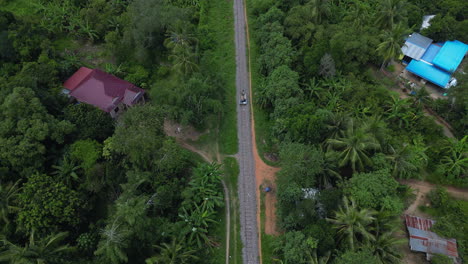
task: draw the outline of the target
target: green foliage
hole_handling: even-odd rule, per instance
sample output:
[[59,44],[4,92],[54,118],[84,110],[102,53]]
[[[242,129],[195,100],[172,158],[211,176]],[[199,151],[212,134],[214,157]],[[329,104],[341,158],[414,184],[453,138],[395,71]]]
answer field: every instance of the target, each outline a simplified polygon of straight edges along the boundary
[[108,137],[113,133],[114,126],[114,122],[108,113],[106,113],[97,108],[90,105],[85,104],[81,103],[82,104],[72,104],[67,106],[64,111],[64,119],[67,120],[76,126],[74,134],[78,139],[93,139],[97,140],[101,142]]
[[101,239],[98,245],[98,247],[94,254],[102,259],[102,260],[112,264],[125,263],[128,259],[127,255],[124,250],[128,247],[128,238],[129,232],[126,227],[121,225],[116,219],[112,222],[108,224],[105,228],[101,230]]
[[12,183],[0,183],[0,220],[3,224],[3,228],[6,228],[10,221],[10,215],[14,212],[21,210],[17,205],[17,201],[19,189],[18,187],[20,180],[16,181],[18,182]]
[[61,182],[56,182],[52,177],[42,174],[34,174],[28,177],[28,181],[24,184],[18,198],[22,210],[18,214],[18,223],[26,230],[36,230],[42,232],[64,225],[75,226],[85,220],[79,217],[85,208],[86,203],[76,191],[70,189]]
[[80,163],[80,167],[84,169],[85,171],[89,172],[101,157],[102,155],[102,146],[98,142],[91,140],[80,140],[73,143],[70,147],[70,153],[71,159]]
[[344,242],[351,250],[353,250],[363,243],[366,243],[375,239],[374,235],[370,233],[368,228],[375,219],[375,212],[368,209],[359,209],[353,199],[349,200],[344,195],[343,204],[335,213],[335,217],[327,220],[334,224],[340,241]]
[[122,115],[116,127],[115,133],[112,140],[112,151],[125,155],[130,163],[140,168],[150,168],[152,164],[158,161],[162,158],[161,154],[158,150],[162,147],[162,143],[164,139],[163,122],[163,116],[161,110],[150,105],[146,105],[142,106],[136,106],[131,108]]
[[442,188],[437,188],[429,193],[428,197],[430,198],[431,206],[435,209],[434,211],[436,218],[436,223],[431,230],[446,238],[454,238],[457,240],[458,252],[462,259],[468,258],[467,251],[468,245],[467,243],[468,239],[467,235],[468,225],[467,218],[468,220],[468,202],[460,200],[455,200],[454,198],[450,197],[446,189]]
[[313,238],[307,238],[303,233],[298,231],[288,232],[284,234],[277,240],[276,240],[274,245],[275,249],[274,248],[275,253],[282,255],[283,257],[282,259],[284,264],[314,263],[313,260],[313,255],[315,252],[315,260],[317,257],[316,250],[318,241]]
[[324,159],[324,155],[319,149],[309,146],[297,143],[290,143],[282,146],[280,153],[281,164],[282,169],[280,173],[281,174],[280,178],[290,182],[294,182],[305,188],[309,188],[316,185],[316,178],[318,174],[324,173],[322,169],[323,169],[325,161]]
[[339,151],[340,165],[342,167],[350,164],[353,171],[363,170],[365,165],[372,165],[369,155],[373,150],[379,150],[381,146],[374,136],[363,126],[351,121],[350,124],[344,133],[344,136],[336,139],[329,139],[326,141],[330,148]]
[[73,252],[75,248],[68,245],[69,244],[63,245],[63,240],[68,236],[68,232],[63,232],[49,235],[37,241],[36,242],[34,231],[32,231],[29,241],[24,247],[14,244],[7,240],[2,240],[5,245],[4,251],[0,253],[0,261],[7,261],[10,263],[30,263],[34,264],[49,263],[64,263],[66,254]]
[[365,248],[360,250],[356,251],[351,250],[341,254],[336,262],[336,264],[375,264],[381,263],[373,253],[368,249]]
[[164,40],[164,34],[165,29],[176,24],[179,19],[184,20],[187,16],[188,10],[174,6],[163,0],[152,1],[142,0],[132,1],[128,8],[128,13],[130,20],[124,31],[123,38],[123,42],[129,54],[125,55],[129,57],[133,55],[139,62],[148,63],[152,62],[155,57],[154,51],[161,47]]
[[160,246],[154,246],[160,250],[160,254],[152,258],[146,259],[145,264],[156,264],[160,263],[175,264],[181,263],[182,264],[186,263],[190,263],[189,259],[196,260],[199,258],[193,254],[197,251],[193,250],[184,248],[183,241],[181,242],[177,241],[175,237],[173,237],[170,243],[164,243]]
[[81,233],[76,240],[76,244],[78,249],[83,253],[87,255],[88,255],[94,251],[97,245],[97,237],[96,233]]
[[354,199],[361,208],[371,208],[379,211],[380,209],[391,212],[393,214],[399,214],[403,208],[403,204],[397,195],[398,182],[394,180],[388,170],[382,170],[366,173],[357,173],[353,175],[344,191]]
[[301,90],[299,89],[298,82],[299,77],[298,74],[285,65],[283,65],[275,69],[267,79],[265,84],[259,92],[258,99],[260,104],[265,107],[270,106],[276,106],[279,102],[277,101],[284,101],[294,96],[298,96],[301,94]]
[[30,173],[35,169],[42,168],[46,151],[45,141],[54,140],[58,143],[63,143],[65,135],[70,133],[75,127],[67,121],[59,121],[49,114],[31,89],[19,87],[14,89],[12,93],[5,98],[0,106],[0,146],[1,150],[0,157],[5,166],[11,167],[12,170],[26,173]]
[[432,264],[452,264],[453,262],[453,260],[447,256],[440,254],[434,254],[436,255],[432,256],[431,261]]

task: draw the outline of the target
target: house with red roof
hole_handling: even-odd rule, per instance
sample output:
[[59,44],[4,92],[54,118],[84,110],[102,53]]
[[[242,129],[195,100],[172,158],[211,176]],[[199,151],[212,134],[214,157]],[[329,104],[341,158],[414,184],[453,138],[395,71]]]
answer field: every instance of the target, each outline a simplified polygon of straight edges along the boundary
[[104,111],[109,113],[112,117],[116,117],[119,112],[144,100],[143,96],[145,91],[131,83],[114,76],[98,69],[90,69],[86,67],[82,67],[77,71],[64,83],[64,92],[78,101],[92,105]]

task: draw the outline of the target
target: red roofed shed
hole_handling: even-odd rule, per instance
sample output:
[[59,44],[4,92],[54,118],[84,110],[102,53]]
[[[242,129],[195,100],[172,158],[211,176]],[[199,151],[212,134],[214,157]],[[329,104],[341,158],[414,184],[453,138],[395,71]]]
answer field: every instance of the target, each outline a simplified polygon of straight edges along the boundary
[[446,239],[439,236],[435,232],[430,231],[435,222],[434,220],[433,220],[409,215],[405,215],[405,220],[406,224],[410,237],[410,248],[414,251],[425,252],[427,260],[430,260],[434,254],[440,254],[445,255],[452,259],[455,263],[459,263],[457,247],[457,243],[455,239]]
[[78,71],[69,78],[64,84],[65,88],[69,91],[69,95],[77,99],[78,101],[93,105],[106,112],[108,112],[114,117],[120,109],[118,108],[121,106],[132,106],[142,99],[145,91],[131,83],[104,72],[98,69],[90,69],[82,66]]

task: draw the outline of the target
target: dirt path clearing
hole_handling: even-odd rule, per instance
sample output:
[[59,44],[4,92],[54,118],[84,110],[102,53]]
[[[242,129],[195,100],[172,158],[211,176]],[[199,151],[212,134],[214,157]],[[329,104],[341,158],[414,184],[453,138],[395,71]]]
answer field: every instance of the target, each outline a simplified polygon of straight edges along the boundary
[[[213,159],[209,157],[209,154],[203,151],[198,149],[191,145],[185,142],[189,139],[193,141],[197,140],[201,134],[197,132],[191,127],[185,127],[182,131],[181,125],[165,120],[164,124],[164,128],[166,135],[174,137],[179,144],[184,148],[188,150],[198,154],[207,162],[212,163]],[[230,193],[224,180],[221,180],[222,185],[225,199],[226,228],[226,234],[225,263],[229,264],[229,260],[230,254],[229,255],[230,243],[230,222],[231,218],[230,211]],[[216,154],[217,163],[221,164],[222,162],[220,154],[218,150]]]

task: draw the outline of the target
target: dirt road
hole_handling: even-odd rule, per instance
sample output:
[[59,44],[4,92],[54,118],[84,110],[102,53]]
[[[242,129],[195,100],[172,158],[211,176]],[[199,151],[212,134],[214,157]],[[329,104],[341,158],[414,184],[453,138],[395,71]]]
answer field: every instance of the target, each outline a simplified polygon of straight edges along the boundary
[[[239,146],[239,151],[237,156],[240,172],[238,180],[238,191],[240,215],[241,237],[243,244],[242,255],[244,264],[256,264],[260,263],[259,257],[257,215],[255,164],[253,154],[251,116],[251,101],[246,105],[241,105],[237,104],[237,123]],[[237,100],[240,101],[240,95],[244,90],[248,99],[250,94],[249,78],[247,68],[246,45],[246,20],[243,0],[234,0],[234,15],[235,37],[236,61],[236,78]]]
[[[424,181],[414,180],[399,180],[400,184],[404,184],[409,186],[417,191],[417,195],[415,200],[408,208],[405,212],[410,214],[416,212],[418,206],[422,205],[422,202],[430,191],[436,188],[436,185]],[[450,195],[457,199],[468,200],[468,189],[464,189],[448,186],[444,186],[447,190]]]

